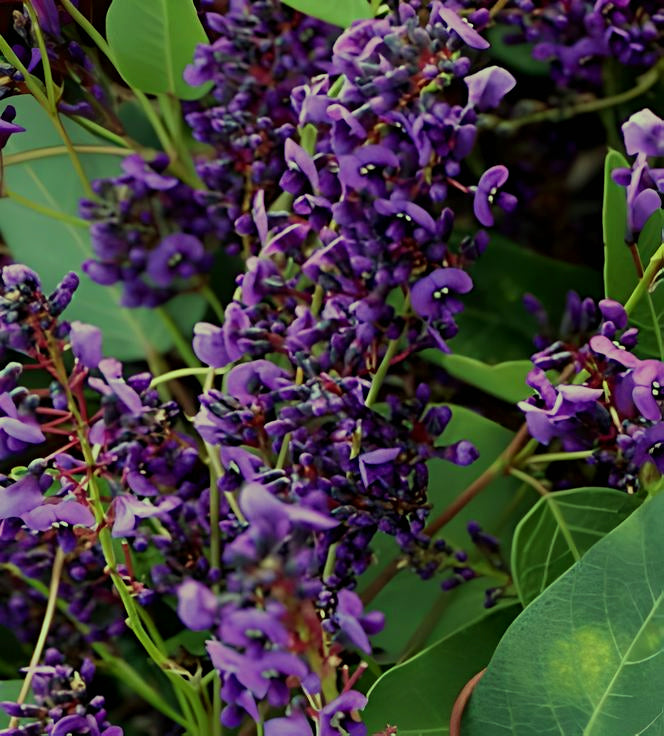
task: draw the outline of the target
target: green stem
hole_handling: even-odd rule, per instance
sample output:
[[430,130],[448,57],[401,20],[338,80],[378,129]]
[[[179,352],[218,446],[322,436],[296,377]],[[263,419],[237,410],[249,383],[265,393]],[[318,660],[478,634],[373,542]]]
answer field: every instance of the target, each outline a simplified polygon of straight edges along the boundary
[[92,189],[90,182],[84,170],[79,157],[75,149],[70,137],[65,128],[59,116],[59,114],[56,110],[51,113],[51,121],[54,126],[61,137],[64,143],[70,158],[72,165],[78,176],[88,197],[95,198],[96,196]]
[[664,361],[664,343],[662,337],[660,325],[651,294],[647,292],[646,299],[651,317],[656,340],[661,361]]
[[[29,664],[27,673],[16,701],[19,705],[24,702],[30,690],[31,684],[35,669],[41,659],[55,611],[58,597],[58,592],[65,556],[62,548],[58,546],[56,552],[53,564],[46,608],[39,635]],[[10,730],[18,726],[19,721],[18,717],[13,717],[8,725]]]
[[370,408],[376,401],[381,388],[390,366],[391,362],[397,351],[400,340],[400,336],[389,341],[388,346],[381,362],[377,370],[372,379],[372,382],[365,402],[365,406]]
[[66,224],[88,229],[90,227],[90,223],[78,217],[55,210],[27,198],[11,190],[4,186],[2,191],[3,195],[23,206],[45,216],[62,222]]
[[209,285],[206,284],[201,286],[199,290],[210,306],[219,321],[219,324],[223,324],[225,317],[225,311],[223,305]]
[[46,93],[50,109],[52,113],[56,113],[57,102],[51,67],[45,42],[36,14],[29,1],[24,4],[30,18],[32,29],[35,35],[40,52]]
[[223,732],[221,721],[221,708],[222,704],[220,691],[221,687],[219,674],[215,669],[214,673],[214,677],[212,686],[213,690],[213,697],[212,720],[211,726],[212,736],[222,736]]
[[524,472],[516,468],[511,468],[509,472],[515,477],[518,478],[538,492],[546,501],[551,512],[554,517],[567,544],[575,560],[579,561],[581,556],[572,535],[553,495],[540,483],[536,479]]
[[[3,163],[5,167],[26,162],[26,161],[37,160],[63,155],[69,153],[67,147],[58,145],[30,150],[14,154],[10,154],[3,157]],[[76,153],[110,155],[123,157],[132,154],[134,150],[127,148],[120,148],[116,146],[82,145],[73,144],[73,148]]]
[[584,459],[593,456],[596,450],[587,450],[583,451],[550,453],[534,455],[526,460],[526,464],[531,465],[560,461],[570,461],[578,459]]
[[[205,443],[209,459],[210,480],[209,491],[210,523],[210,571],[219,571],[221,555],[220,532],[220,497],[218,481],[223,476],[223,469],[218,455],[219,450],[215,447]],[[213,385],[216,371],[210,369],[204,385],[204,393],[209,392]],[[214,584],[215,592],[219,584]]]
[[156,310],[172,337],[175,345],[183,361],[191,369],[200,367],[200,363],[190,346],[189,342],[185,339],[173,318],[167,310],[163,307],[158,307]]
[[119,135],[92,121],[87,118],[71,114],[70,118],[82,127],[83,127],[93,134],[106,139],[120,147],[127,147],[132,154],[137,148],[129,147],[130,139]]
[[631,89],[615,95],[582,103],[566,108],[554,108],[520,118],[505,121],[501,120],[497,124],[500,129],[510,133],[516,132],[520,128],[526,125],[550,121],[562,121],[580,115],[600,111],[629,101],[643,94],[653,86],[658,80],[662,71],[662,63],[660,62],[638,78],[637,84]]
[[[211,369],[206,367],[194,367],[190,368],[186,368],[176,369],[156,376],[152,380],[150,387],[153,388],[165,382],[185,377],[194,376],[204,376],[209,374]],[[230,370],[230,366],[227,366],[214,370],[215,376],[223,375]]]
[[642,277],[625,304],[624,307],[628,315],[632,313],[635,307],[648,292],[650,286],[664,264],[664,244],[662,244],[651,258],[646,268]]

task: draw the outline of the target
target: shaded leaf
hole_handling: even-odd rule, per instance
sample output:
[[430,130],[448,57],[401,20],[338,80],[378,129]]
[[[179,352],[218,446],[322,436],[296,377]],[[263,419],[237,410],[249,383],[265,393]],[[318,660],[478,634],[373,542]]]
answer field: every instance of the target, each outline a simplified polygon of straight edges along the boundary
[[463,297],[464,311],[456,317],[460,333],[449,342],[452,351],[490,364],[525,359],[534,352],[532,339],[537,329],[536,322],[523,307],[523,297],[526,292],[534,294],[549,313],[553,326],[558,325],[565,306],[564,294],[571,289],[586,297],[601,298],[602,291],[601,278],[593,269],[557,261],[536,253],[497,235],[492,235],[489,246],[470,272],[475,285],[473,291]]
[[334,0],[334,2],[320,2],[320,0],[283,0],[284,4],[288,5],[296,10],[342,28],[347,28],[356,20],[367,19],[374,16],[367,0]]
[[517,361],[509,361],[492,365],[487,364],[472,358],[454,353],[450,354],[437,350],[432,349],[423,351],[418,355],[429,361],[443,367],[450,375],[491,395],[509,402],[515,403],[527,397],[532,392],[525,382],[527,374],[532,368],[532,364],[529,360]]
[[[147,351],[167,351],[172,344],[171,336],[155,312],[147,309],[124,309],[118,306],[121,291],[118,286],[105,287],[93,283],[80,269],[81,263],[92,255],[88,228],[68,224],[30,210],[7,199],[0,201],[0,230],[14,258],[39,272],[45,291],[52,290],[67,271],[77,271],[82,282],[65,316],[69,321],[77,319],[97,325],[103,332],[105,353],[121,360],[144,359]],[[67,154],[5,165],[5,182],[10,190],[59,212],[75,216],[78,211],[78,202],[85,194]],[[11,98],[17,112],[17,120],[28,130],[11,138],[3,151],[8,155],[53,146],[60,146],[62,142],[46,114],[33,98],[27,95]],[[184,295],[171,302],[168,308],[185,334],[190,334],[193,324],[202,317],[205,307],[204,301],[196,295]],[[121,157],[96,154],[80,154],[86,172],[91,179],[119,175]],[[74,144],[89,145],[100,144],[96,138],[71,121],[63,122]]]
[[639,502],[635,497],[616,490],[605,488],[577,488],[550,494],[539,500],[520,522],[514,534],[511,559],[511,569],[517,591],[524,606],[528,604],[570,567],[594,544],[620,523],[639,506]]
[[514,605],[498,610],[435,643],[411,659],[394,667],[380,677],[368,692],[368,704],[361,714],[370,734],[383,730],[387,724],[397,726],[399,736],[430,736],[448,734],[451,711],[459,691],[472,676],[486,666],[500,638],[520,609]]
[[617,151],[610,149],[605,159],[604,178],[604,188],[602,218],[604,249],[605,256],[604,265],[604,278],[605,296],[623,303],[628,299],[637,282],[637,275],[633,259],[625,240],[627,212],[626,189],[614,182],[611,177],[612,170],[619,168],[629,168],[629,162]]
[[508,26],[496,25],[488,30],[487,39],[491,45],[488,53],[503,65],[511,69],[527,75],[548,76],[550,72],[550,64],[533,58],[532,54],[533,44],[517,43],[508,43],[509,37],[514,34],[514,29]]
[[[11,701],[15,702],[20,692],[23,682],[22,678],[17,680],[0,680],[0,701]],[[0,710],[0,728],[4,729],[8,727],[10,718],[1,708]]]
[[664,494],[647,502],[594,546],[574,566],[539,596],[517,619],[504,635],[485,674],[472,695],[462,731],[465,736],[533,735],[552,734],[595,736],[655,735],[664,733],[664,711],[660,689],[664,678],[664,555]]
[[157,94],[170,93],[179,99],[190,100],[201,98],[212,87],[211,83],[194,88],[184,81],[183,74],[186,66],[192,63],[195,49],[198,44],[208,43],[208,39],[191,0],[113,0],[107,14],[106,23],[107,39],[112,50],[118,71],[129,85],[147,93]]
[[662,229],[664,225],[664,210],[658,209],[649,217],[642,230],[639,236],[638,243],[638,249],[644,269],[651,258],[659,247],[662,242]]

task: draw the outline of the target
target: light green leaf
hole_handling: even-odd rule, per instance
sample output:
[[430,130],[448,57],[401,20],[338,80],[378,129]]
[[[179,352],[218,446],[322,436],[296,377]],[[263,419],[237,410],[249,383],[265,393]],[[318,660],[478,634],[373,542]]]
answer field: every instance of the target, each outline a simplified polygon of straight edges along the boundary
[[[23,684],[23,679],[17,680],[4,680],[0,681],[0,701],[11,701],[15,702],[19,694]],[[0,729],[8,728],[10,719],[8,715],[0,708]]]
[[449,342],[452,351],[490,364],[525,359],[534,352],[533,337],[537,330],[536,320],[523,307],[523,297],[528,291],[539,299],[551,317],[552,324],[556,329],[565,307],[565,292],[575,290],[584,297],[602,298],[601,278],[595,270],[555,260],[534,252],[501,236],[492,234],[489,246],[470,271],[474,284],[473,290],[463,297],[464,311],[456,317],[460,332]]
[[368,692],[368,703],[362,713],[362,718],[370,734],[384,730],[387,725],[398,726],[398,736],[441,736],[449,733],[449,724],[452,708],[460,690],[471,677],[486,666],[500,638],[519,610],[517,605],[497,610],[430,646],[411,659],[394,667],[381,676]]
[[[39,272],[45,291],[52,290],[67,271],[77,271],[82,283],[65,315],[68,320],[79,320],[97,325],[103,332],[105,353],[122,360],[144,359],[149,350],[163,352],[169,349],[172,343],[170,334],[154,311],[143,309],[128,310],[119,307],[120,287],[96,285],[80,270],[81,263],[92,255],[89,233],[86,228],[64,223],[25,208],[6,198],[0,201],[0,230],[14,258]],[[5,167],[5,179],[8,189],[59,212],[76,216],[79,200],[85,194],[67,155],[25,161]],[[27,128],[26,132],[11,137],[4,151],[8,155],[63,144],[47,115],[33,98],[27,95],[11,98],[17,112],[17,122]],[[184,332],[189,335],[194,323],[201,318],[205,308],[204,301],[196,295],[184,295],[171,302],[169,309]],[[118,175],[122,158],[108,155],[80,154],[84,167],[90,179]],[[76,145],[99,145],[98,140],[73,122],[64,121],[64,125]]]
[[209,91],[211,84],[192,87],[184,81],[183,74],[186,66],[192,63],[195,49],[198,44],[210,43],[198,17],[192,0],[113,0],[109,8],[106,19],[107,39],[113,53],[118,71],[130,86],[151,94],[170,93],[179,99],[188,100],[198,99]]
[[586,487],[553,493],[539,500],[520,522],[514,534],[511,559],[511,569],[517,591],[524,606],[528,604],[570,567],[594,544],[620,523],[639,506],[639,501],[634,497],[613,489]]
[[604,178],[604,188],[602,218],[604,247],[605,251],[604,276],[605,296],[623,303],[628,299],[637,282],[637,275],[633,259],[625,240],[627,212],[626,189],[614,182],[611,177],[613,170],[619,168],[629,168],[629,163],[620,153],[610,149],[605,159]]
[[491,395],[509,402],[515,403],[525,398],[533,392],[526,384],[526,376],[533,366],[529,360],[517,361],[508,361],[492,365],[487,364],[464,355],[445,353],[439,350],[431,349],[422,351],[419,355],[429,361],[443,367],[450,375]]
[[[386,627],[372,639],[373,643],[384,650],[381,656],[382,661],[394,661],[405,651],[409,651],[416,644],[422,645],[436,640],[466,625],[468,619],[485,613],[483,606],[485,589],[497,583],[491,578],[478,578],[442,595],[439,586],[441,578],[425,581],[409,570],[403,570],[379,593],[370,606],[386,613]],[[512,432],[464,407],[452,405],[452,419],[442,436],[441,443],[448,444],[467,438],[476,445],[480,453],[479,459],[470,466],[461,467],[440,459],[429,460],[429,498],[433,505],[430,519],[434,519],[464,489],[487,468],[505,448],[513,437]],[[479,495],[448,524],[441,535],[448,543],[462,548],[470,546],[466,528],[468,521],[477,520],[488,532],[498,534],[504,544],[505,555],[509,555],[510,537],[516,524],[530,506],[532,493],[520,500],[518,494],[519,482],[508,475],[497,478],[485,492]],[[372,545],[379,563],[363,576],[360,589],[365,588],[398,552],[394,539],[380,534]],[[436,614],[431,625],[426,626],[422,638],[422,624],[432,613]]]
[[648,501],[594,546],[578,562],[525,609],[504,635],[488,668],[471,697],[462,732],[466,736],[537,736],[559,734],[566,736],[654,736],[664,734],[664,709],[662,705],[662,685],[664,674],[664,494]]
[[334,0],[330,2],[322,2],[318,0],[283,0],[284,4],[288,5],[296,10],[342,28],[347,28],[356,20],[367,19],[374,16],[367,0]]

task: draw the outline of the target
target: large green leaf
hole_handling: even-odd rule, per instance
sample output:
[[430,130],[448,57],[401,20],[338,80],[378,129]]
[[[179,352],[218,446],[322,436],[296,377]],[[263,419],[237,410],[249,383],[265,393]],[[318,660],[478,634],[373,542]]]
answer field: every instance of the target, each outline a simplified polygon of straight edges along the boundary
[[459,333],[449,342],[453,352],[468,356],[487,363],[499,363],[504,361],[523,360],[534,352],[532,339],[537,329],[536,321],[523,308],[523,297],[526,292],[534,294],[544,305],[551,317],[552,323],[556,328],[565,306],[565,293],[571,289],[585,296],[600,298],[602,294],[601,276],[591,269],[554,260],[529,250],[500,236],[492,235],[490,245],[470,271],[475,285],[473,291],[464,296],[464,312],[458,315]]
[[504,635],[485,674],[472,695],[463,730],[464,736],[540,736],[545,733],[566,736],[652,736],[664,734],[664,709],[661,704],[664,670],[664,494],[648,501],[593,547],[574,566],[525,609]]
[[[77,271],[82,282],[65,316],[70,320],[78,319],[99,326],[103,331],[105,353],[122,360],[143,359],[148,350],[165,351],[172,345],[171,336],[155,312],[145,309],[128,310],[118,307],[120,288],[97,285],[81,272],[81,263],[92,255],[89,233],[86,228],[65,223],[33,211],[5,198],[0,203],[0,230],[15,259],[38,271],[46,291],[52,289],[67,271]],[[5,166],[5,182],[10,190],[51,209],[66,214],[75,215],[84,192],[67,156],[63,154],[39,159],[33,159]],[[46,114],[31,96],[12,97],[12,103],[17,110],[17,122],[27,128],[26,132],[12,137],[3,151],[7,156],[54,146],[62,146],[62,142]],[[194,322],[201,318],[205,308],[204,302],[195,295],[186,295],[174,300],[169,308],[185,333],[189,333]],[[81,153],[81,158],[86,172],[90,178],[113,176],[119,174],[121,157],[106,155]],[[74,123],[65,120],[65,127],[76,145],[95,145],[101,142]]]
[[347,28],[356,20],[367,19],[373,16],[368,0],[335,0],[331,2],[318,0],[283,0],[284,3],[301,12],[340,27]]
[[[384,650],[383,659],[393,661],[415,645],[435,641],[465,625],[474,615],[483,613],[484,590],[496,584],[495,580],[484,578],[473,580],[442,595],[439,586],[440,579],[423,581],[408,569],[399,573],[376,597],[370,606],[386,613],[386,626],[372,641]],[[435,458],[429,462],[429,498],[433,505],[431,520],[449,505],[454,498],[487,468],[509,443],[513,436],[512,432],[464,407],[452,406],[453,418],[441,438],[445,444],[469,438],[480,451],[480,458],[470,466],[462,467]],[[454,546],[468,548],[471,543],[465,528],[469,520],[476,520],[488,531],[500,535],[508,556],[512,529],[534,500],[529,495],[519,503],[517,496],[519,482],[510,476],[501,476],[496,479],[446,526],[440,536]],[[366,587],[394,557],[399,550],[392,539],[381,534],[372,545],[379,563],[362,578],[361,586]]]
[[638,250],[644,269],[649,261],[659,247],[663,240],[662,233],[662,229],[664,225],[664,210],[658,209],[647,220],[639,236],[638,243]]
[[449,724],[452,708],[459,691],[473,675],[486,666],[500,638],[518,612],[518,606],[511,606],[494,612],[430,646],[411,659],[392,668],[380,677],[368,692],[368,703],[362,713],[362,719],[371,734],[382,731],[389,725],[397,726],[399,736],[437,736],[449,733]]
[[[24,681],[22,680],[4,680],[0,681],[0,701],[11,701],[15,702],[19,694]],[[0,709],[0,729],[4,729],[8,728],[10,718],[4,711]]]
[[594,544],[620,523],[639,506],[637,499],[622,492],[606,488],[577,488],[570,490],[557,492],[540,499],[521,521],[514,534],[511,559],[511,567],[515,585],[524,606],[529,603],[579,559]]
[[530,360],[511,361],[490,365],[464,355],[446,353],[435,349],[421,351],[420,357],[442,366],[452,376],[470,385],[477,387],[489,394],[509,402],[515,403],[529,396],[532,392],[525,382],[527,374],[533,368]]
[[611,177],[613,170],[619,168],[629,168],[629,163],[620,153],[610,149],[605,159],[604,178],[604,192],[602,216],[603,236],[605,252],[604,275],[605,296],[623,303],[627,300],[637,282],[637,275],[633,259],[625,240],[625,235],[627,220],[627,205],[625,188],[615,183]]
[[170,93],[179,99],[190,100],[199,98],[209,91],[211,84],[192,87],[184,81],[183,74],[187,65],[192,63],[196,45],[209,42],[198,16],[192,0],[113,0],[109,8],[106,19],[107,40],[112,50],[118,71],[129,85],[147,93]]

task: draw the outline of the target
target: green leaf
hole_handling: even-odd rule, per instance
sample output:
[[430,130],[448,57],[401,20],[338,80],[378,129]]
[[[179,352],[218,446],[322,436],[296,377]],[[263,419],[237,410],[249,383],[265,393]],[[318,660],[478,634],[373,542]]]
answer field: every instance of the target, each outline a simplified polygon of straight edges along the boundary
[[534,44],[516,43],[507,43],[505,39],[514,33],[513,29],[508,26],[498,25],[488,29],[487,38],[491,45],[488,53],[503,65],[526,75],[549,76],[550,72],[550,64],[533,58],[532,53]]
[[[386,627],[371,640],[384,650],[381,659],[394,662],[405,650],[410,650],[425,618],[435,609],[436,617],[420,645],[434,641],[465,625],[469,618],[486,613],[483,607],[485,589],[497,583],[488,577],[473,580],[441,596],[439,584],[441,577],[424,582],[411,570],[403,570],[375,597],[370,606],[386,613]],[[441,443],[448,444],[464,439],[470,439],[479,449],[480,458],[470,466],[461,467],[440,459],[429,460],[429,498],[433,505],[430,519],[434,519],[464,489],[487,468],[506,447],[514,436],[512,432],[464,407],[452,406],[453,417],[442,436]],[[469,538],[465,528],[469,520],[476,520],[488,531],[500,536],[508,556],[512,531],[533,500],[530,495],[520,501],[518,496],[519,482],[510,476],[499,476],[484,492],[479,495],[446,526],[441,536],[454,547],[469,547]],[[360,589],[367,586],[387,563],[397,555],[398,549],[393,539],[380,534],[372,545],[379,563],[362,577]]]
[[620,523],[639,506],[639,501],[634,497],[613,489],[586,487],[553,493],[539,500],[520,522],[514,534],[511,559],[511,569],[517,591],[524,607],[532,601],[600,539]]
[[370,5],[366,0],[335,0],[331,2],[322,2],[318,0],[282,0],[285,4],[303,13],[340,27],[345,28],[349,27],[354,21],[373,17]]
[[604,273],[605,296],[618,301],[624,304],[637,284],[637,275],[633,259],[625,240],[627,212],[626,189],[614,182],[611,177],[612,171],[617,168],[629,168],[629,162],[617,151],[610,149],[605,159],[604,176],[604,189],[602,219],[605,254]]
[[533,294],[540,300],[551,317],[553,326],[557,326],[565,306],[564,294],[571,288],[583,295],[601,299],[602,291],[601,279],[595,270],[554,260],[529,250],[493,233],[486,251],[472,268],[471,275],[475,285],[473,291],[463,297],[464,311],[456,317],[460,333],[449,342],[452,351],[490,364],[525,359],[534,352],[532,339],[537,330],[536,322],[523,307],[523,295],[528,292]]
[[[39,272],[45,291],[52,290],[67,271],[77,271],[82,283],[65,315],[68,320],[79,320],[97,325],[103,332],[105,353],[121,360],[144,359],[147,351],[165,352],[172,344],[171,336],[154,311],[145,309],[124,309],[119,307],[120,287],[96,285],[80,270],[81,263],[92,255],[89,233],[86,228],[64,223],[33,211],[7,199],[0,201],[0,230],[14,258]],[[5,165],[5,179],[8,189],[59,212],[71,215],[77,215],[79,199],[85,195],[67,154]],[[63,144],[47,115],[33,98],[27,95],[11,98],[17,112],[17,121],[28,130],[12,137],[3,151],[7,155]],[[189,335],[193,324],[204,314],[205,302],[196,295],[183,295],[170,303],[169,308],[183,331]],[[96,154],[79,154],[89,178],[118,176],[122,157]],[[99,145],[99,140],[74,123],[65,119],[64,124],[75,145]]]
[[194,88],[183,80],[183,74],[186,66],[192,63],[196,45],[210,43],[191,0],[114,0],[108,10],[106,21],[107,40],[111,48],[118,71],[130,86],[151,94],[170,93],[179,99],[188,100],[198,99],[209,91],[211,83]]
[[[23,684],[22,678],[17,680],[4,680],[0,681],[0,701],[11,701],[15,702],[17,699]],[[9,725],[10,718],[4,711],[0,709],[0,729],[6,729]]]
[[423,351],[418,355],[429,361],[443,367],[450,375],[491,395],[512,403],[516,403],[531,394],[531,390],[525,382],[528,373],[532,367],[532,363],[528,360],[518,361],[511,361],[490,365],[463,355],[443,353],[439,350],[432,349]]
[[362,713],[362,719],[371,734],[384,730],[388,724],[398,727],[398,736],[435,736],[449,733],[449,722],[453,705],[460,690],[471,677],[486,666],[500,638],[519,610],[517,606],[513,605],[490,614],[435,643],[411,659],[394,667],[380,677],[368,692],[368,703]]
[[664,210],[658,209],[647,220],[639,236],[638,243],[638,250],[644,269],[662,242],[662,229],[664,225]]
[[664,677],[664,494],[647,502],[587,552],[584,557],[525,609],[504,635],[485,674],[472,695],[463,728],[463,736],[481,736],[562,734],[572,736],[653,736],[664,733],[664,710],[662,706],[662,684]]

